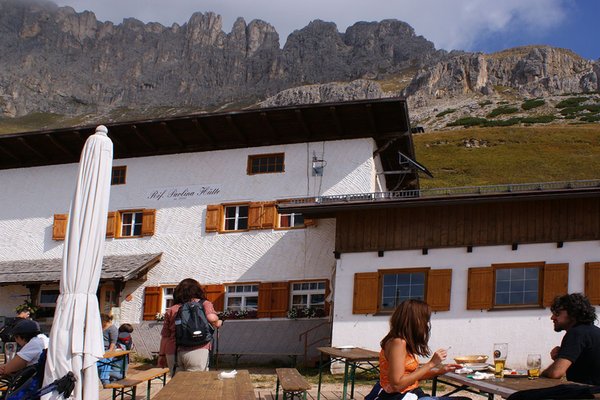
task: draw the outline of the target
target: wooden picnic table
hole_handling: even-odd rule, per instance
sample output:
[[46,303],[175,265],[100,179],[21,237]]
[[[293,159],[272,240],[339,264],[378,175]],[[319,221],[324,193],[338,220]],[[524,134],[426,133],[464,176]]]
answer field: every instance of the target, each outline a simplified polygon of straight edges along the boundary
[[238,370],[235,378],[218,379],[219,371],[213,371],[190,372],[186,371],[177,372],[175,375],[159,393],[153,397],[153,400],[189,400],[190,398],[197,399],[222,399],[255,400],[254,388],[251,381],[249,372],[246,370]]
[[[125,378],[126,369],[127,361],[128,363],[127,357],[131,352],[131,350],[125,350],[117,349],[119,350],[108,351],[104,352],[103,359],[99,360],[97,364],[110,365],[114,368],[119,369],[122,373],[122,378]],[[111,361],[104,361],[109,360]]]
[[[328,366],[337,361],[345,363],[342,396],[342,400],[347,399],[347,385],[351,382],[350,398],[354,398],[355,374],[357,369],[361,369],[367,371],[374,370],[379,371],[378,364],[373,363],[379,360],[379,353],[367,349],[356,347],[348,348],[326,347],[318,347],[321,354],[319,366],[319,379],[317,395],[317,399],[319,400],[321,394],[322,372],[323,368]],[[329,361],[324,361],[324,357],[329,357]],[[367,367],[362,366],[361,363],[367,364]]]
[[433,379],[432,390],[432,396],[436,396],[437,384],[442,383],[456,388],[450,393],[445,394],[446,397],[461,391],[466,391],[484,396],[491,400],[497,395],[503,398],[506,398],[515,392],[523,390],[546,388],[572,382],[558,379],[554,379],[542,377],[531,380],[526,377],[506,377],[501,379],[490,379],[476,380],[468,377],[464,374],[460,374],[453,372],[449,372]]

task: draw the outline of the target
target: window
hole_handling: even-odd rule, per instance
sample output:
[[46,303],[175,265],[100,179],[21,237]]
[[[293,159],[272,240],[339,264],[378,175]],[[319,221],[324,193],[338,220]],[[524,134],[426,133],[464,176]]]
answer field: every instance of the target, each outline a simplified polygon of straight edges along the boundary
[[258,284],[244,284],[242,285],[228,285],[226,288],[226,304],[225,306],[226,310],[236,311],[249,310],[256,311],[258,307]]
[[268,173],[279,173],[284,172],[284,153],[279,153],[275,154],[253,155],[248,156],[248,167],[247,171],[248,175]]
[[304,216],[300,213],[285,213],[283,214],[279,214],[279,228],[299,228],[304,227]]
[[300,282],[292,284],[291,301],[291,309],[302,309],[311,308],[324,310],[325,306],[325,301],[326,281],[319,281],[317,282]]
[[122,185],[126,183],[126,166],[116,166],[112,168],[111,183],[111,185]]
[[166,309],[174,305],[174,300],[173,295],[175,286],[172,287],[163,287],[161,311],[162,312],[164,313]]
[[540,279],[540,267],[512,268],[495,268],[495,287],[494,306],[525,305],[536,305],[540,304],[540,293],[539,289]]
[[546,307],[550,306],[554,298],[558,295],[566,294],[568,289],[569,264],[547,264],[543,262],[529,262],[525,263],[512,263],[494,264],[489,267],[472,267],[468,271],[467,310],[487,310],[495,308],[501,309],[531,307]]
[[391,313],[400,302],[409,299],[421,299],[427,302],[433,311],[449,311],[450,305],[452,278],[452,269],[411,268],[403,269],[386,269],[375,272],[369,272],[355,273],[354,278],[353,303],[353,314],[362,314]]
[[224,206],[224,231],[231,231],[244,230],[248,229],[248,205],[236,205],[232,206]]
[[121,211],[120,214],[121,226],[120,233],[120,237],[133,237],[142,235],[142,229],[143,211]]
[[50,307],[55,308],[57,300],[60,293],[59,289],[41,289],[39,296],[39,307]]
[[425,300],[426,278],[426,271],[418,271],[397,272],[383,273],[382,277],[381,309],[384,311],[393,311],[402,301],[410,299],[418,299]]

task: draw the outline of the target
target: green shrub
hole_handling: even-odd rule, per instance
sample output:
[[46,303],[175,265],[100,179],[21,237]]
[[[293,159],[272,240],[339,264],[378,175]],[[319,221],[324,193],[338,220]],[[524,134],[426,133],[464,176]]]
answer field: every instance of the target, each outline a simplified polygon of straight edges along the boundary
[[484,107],[488,105],[490,105],[494,103],[490,100],[486,100],[481,102],[480,101],[479,106],[483,108]]
[[516,113],[518,110],[516,107],[502,106],[496,108],[489,113],[487,114],[487,118],[491,118],[495,117],[499,115]]
[[435,117],[439,117],[438,118],[448,114],[453,113],[457,110],[455,109],[448,109],[446,110],[441,112],[435,115],[437,116]]
[[600,114],[595,114],[593,115],[589,115],[581,116],[580,119],[581,121],[588,122],[596,122],[600,121]]
[[545,100],[541,99],[530,99],[525,101],[524,101],[520,107],[524,110],[528,110],[539,107],[545,104]]
[[455,126],[462,126],[466,127],[471,126],[478,126],[483,124],[487,122],[487,119],[483,118],[473,117],[466,117],[458,119],[457,120],[446,125],[450,127]]
[[511,119],[503,120],[489,120],[485,123],[482,125],[486,127],[509,126],[512,126],[520,123],[521,122],[521,118],[509,118]]
[[548,123],[553,121],[557,118],[553,115],[540,115],[542,116],[529,117],[525,117],[521,119],[521,122],[524,123],[532,124],[539,123]]
[[575,107],[580,105],[580,104],[588,99],[587,97],[572,97],[567,99],[563,100],[556,105],[556,108],[561,109],[569,107]]

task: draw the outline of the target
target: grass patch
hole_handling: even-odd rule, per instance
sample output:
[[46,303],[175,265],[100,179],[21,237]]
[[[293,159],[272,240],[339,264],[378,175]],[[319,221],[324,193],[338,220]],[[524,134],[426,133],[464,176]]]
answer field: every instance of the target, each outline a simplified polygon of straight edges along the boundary
[[454,113],[457,110],[450,108],[452,109],[448,109],[437,114],[436,113],[436,118],[438,118],[448,114]]
[[463,117],[465,118],[460,118],[453,122],[447,124],[447,126],[451,127],[458,126],[470,127],[471,126],[479,126],[485,124],[488,120],[484,118],[474,117]]
[[540,115],[542,116],[526,117],[515,117],[504,120],[489,120],[484,118],[472,117],[467,117],[459,119],[451,123],[447,124],[447,126],[456,126],[471,127],[473,126],[490,127],[514,126],[522,123],[527,124],[548,123],[553,121],[557,118],[553,115]]
[[493,118],[500,115],[508,114],[512,114],[518,112],[518,108],[505,105],[496,108],[486,115],[488,119],[489,118]]
[[600,114],[597,114],[593,115],[585,115],[580,117],[580,120],[586,122],[596,122],[600,121]]
[[478,103],[481,108],[485,107],[485,106],[493,104],[494,103],[490,100],[485,100],[487,101],[483,101],[479,103]]
[[586,97],[573,97],[566,99],[559,102],[556,106],[556,108],[561,109],[569,107],[576,107],[580,105],[580,104],[589,99]]
[[521,108],[526,111],[529,110],[539,107],[545,104],[545,100],[543,99],[530,99],[525,101],[521,104]]
[[[510,183],[544,182],[589,179],[597,179],[600,168],[600,124],[517,127],[474,127],[467,130],[436,132],[413,136],[417,160],[428,168],[434,174],[434,179],[422,178],[420,184],[422,188],[491,185]],[[487,142],[489,146],[477,148],[466,148],[463,141],[473,139]]]

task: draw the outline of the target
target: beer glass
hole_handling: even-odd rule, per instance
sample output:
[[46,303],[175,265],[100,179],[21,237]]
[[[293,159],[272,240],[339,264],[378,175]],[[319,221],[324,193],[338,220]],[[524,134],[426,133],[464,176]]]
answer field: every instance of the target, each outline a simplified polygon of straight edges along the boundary
[[493,357],[494,355],[494,368],[495,372],[494,374],[495,378],[502,379],[504,376],[504,372],[507,354],[508,344],[506,343],[495,343],[494,346]]
[[5,363],[7,363],[13,359],[16,354],[17,348],[17,343],[13,342],[7,342],[4,347],[5,357]]
[[528,354],[527,360],[528,376],[529,379],[535,379],[539,377],[540,376],[541,362],[541,355],[539,354]]

